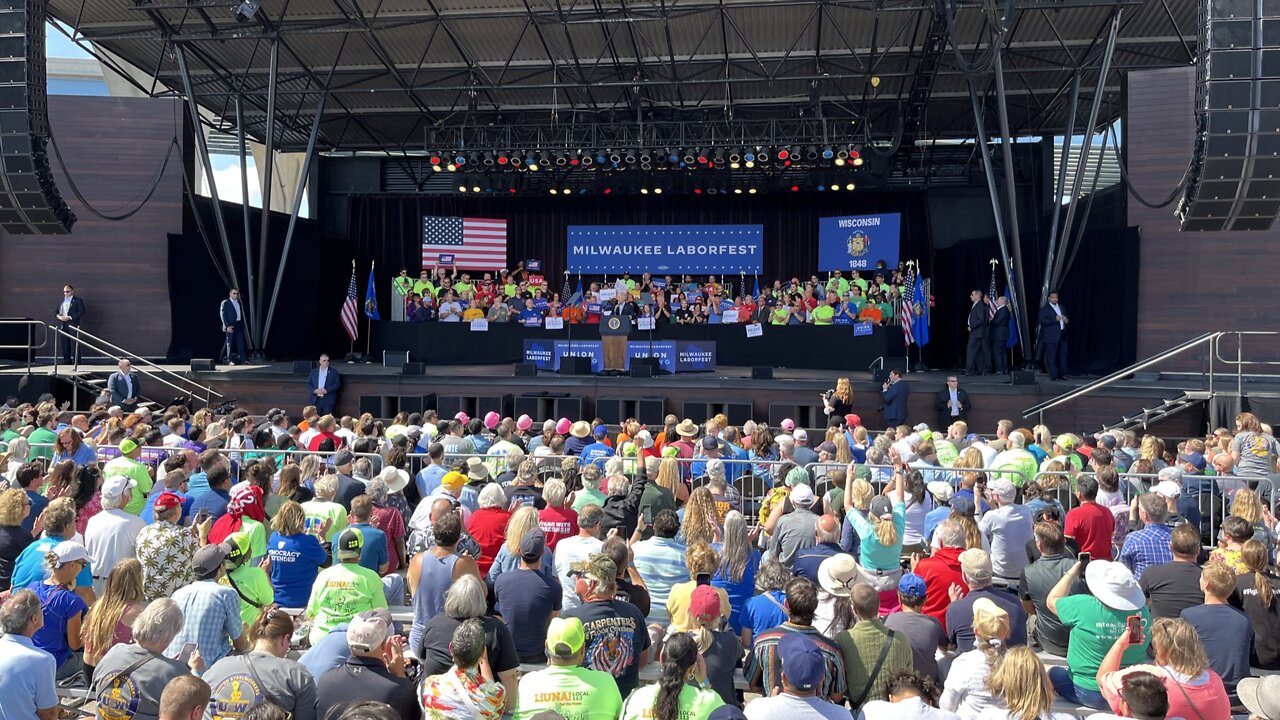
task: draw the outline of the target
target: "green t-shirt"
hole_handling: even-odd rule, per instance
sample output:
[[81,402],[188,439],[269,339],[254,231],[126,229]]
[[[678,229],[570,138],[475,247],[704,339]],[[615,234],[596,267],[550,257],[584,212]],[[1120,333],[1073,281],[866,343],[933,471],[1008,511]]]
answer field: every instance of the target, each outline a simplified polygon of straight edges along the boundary
[[255,562],[266,555],[266,543],[267,535],[266,528],[264,524],[248,517],[242,517],[242,527],[240,531],[250,536],[250,554],[253,561]]
[[[706,720],[712,711],[725,704],[714,690],[698,688],[687,684],[681,689],[678,701],[678,719],[683,720]],[[653,718],[659,687],[656,683],[638,688],[630,694],[623,706],[620,720],[648,720]]]
[[339,532],[348,526],[348,513],[342,505],[338,503],[317,499],[302,503],[302,508],[306,517],[321,525],[327,520],[331,520],[332,522],[323,542],[333,542]]
[[770,323],[777,325],[784,325],[789,322],[788,311],[787,307],[780,305],[770,312]]
[[306,612],[313,620],[311,635],[314,644],[317,638],[322,637],[339,624],[350,621],[355,615],[371,609],[388,607],[383,591],[383,585],[377,573],[352,562],[344,562],[321,571],[314,582]]
[[838,294],[842,297],[849,291],[849,281],[842,277],[832,280],[835,284]]
[[259,567],[245,563],[220,579],[220,584],[238,589],[242,621],[247,625],[252,624],[262,608],[274,602],[274,589],[265,571]]
[[437,293],[437,291],[433,283],[429,281],[423,282],[425,281],[417,280],[413,286],[413,292],[424,296],[429,294],[433,296]]
[[622,701],[616,682],[610,674],[578,666],[574,667],[549,666],[545,669],[531,673],[522,678],[518,694],[518,707],[513,720],[526,720],[543,711],[554,711],[568,720],[615,720],[621,711]]
[[1068,462],[1075,466],[1075,470],[1082,470],[1083,466],[1079,456],[1073,452],[1065,456],[1057,456],[1047,457],[1044,461],[1039,464],[1039,472],[1047,472],[1047,464],[1055,460],[1063,462],[1064,468]]
[[834,309],[828,305],[818,305],[811,313],[811,317],[814,325],[831,325],[834,315]]
[[891,320],[894,316],[894,308],[893,303],[883,302],[877,305],[881,312],[884,319],[887,320]]
[[136,516],[140,514],[146,503],[151,490],[153,483],[146,466],[139,462],[123,456],[119,456],[108,462],[103,469],[102,474],[104,479],[116,475],[123,475],[135,481],[136,485],[132,492],[131,501],[122,509]]
[[403,297],[408,296],[413,290],[415,282],[413,278],[405,276],[398,276],[392,279],[393,292]]
[[503,286],[503,290],[504,294],[508,297],[514,297],[516,294],[519,288],[518,284],[512,283],[508,283]]
[[1022,487],[1033,479],[1037,473],[1038,465],[1034,455],[1025,450],[1007,450],[998,454],[993,463],[992,469],[1017,471],[1020,475],[1010,473],[996,476],[1006,478],[1017,487]]
[[2,438],[4,442],[10,442],[22,436],[21,434],[14,430],[10,429],[4,431]]
[[[38,428],[27,437],[31,446],[29,456],[33,460],[39,458],[53,459],[53,449],[52,444],[56,443],[57,439],[57,434],[46,428]],[[44,447],[37,447],[38,444],[44,444]]]
[[454,292],[460,296],[464,293],[474,293],[474,287],[472,283],[466,282],[459,282],[454,285]]
[[1056,603],[1056,613],[1063,625],[1070,629],[1067,660],[1074,684],[1082,688],[1098,692],[1096,677],[1098,668],[1117,638],[1127,631],[1127,617],[1137,613],[1142,617],[1143,643],[1129,646],[1122,657],[1121,668],[1146,662],[1150,635],[1151,620],[1149,611],[1145,606],[1136,612],[1116,610],[1103,605],[1098,599],[1090,595],[1074,595],[1063,598]]
[[947,440],[935,437],[934,445],[937,456],[938,464],[944,467],[953,467],[958,457],[958,451],[954,444]]
[[853,285],[861,289],[864,296],[868,289],[868,282],[864,279],[860,277],[854,277],[852,281]]
[[585,487],[575,492],[572,506],[575,512],[579,511],[588,504],[594,504],[602,508],[607,497],[595,488]]

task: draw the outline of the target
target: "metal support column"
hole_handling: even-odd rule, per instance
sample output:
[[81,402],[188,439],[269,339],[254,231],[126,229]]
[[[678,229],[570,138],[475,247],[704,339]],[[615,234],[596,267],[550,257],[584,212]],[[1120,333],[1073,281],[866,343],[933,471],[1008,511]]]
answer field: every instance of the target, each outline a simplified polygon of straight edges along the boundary
[[[250,205],[248,187],[248,171],[247,148],[241,95],[237,94],[235,98],[235,109],[237,129],[241,188],[245,256],[247,279],[245,314],[248,318],[254,318],[255,322],[246,324],[250,329],[259,327],[254,314],[261,299],[253,293],[255,274],[252,258],[250,221]],[[257,347],[256,338],[250,333],[250,345]]]
[[[212,203],[212,210],[224,256],[233,283],[239,288],[238,274],[231,251],[225,222],[222,213],[209,152],[192,86],[186,59],[185,46],[179,42],[174,42],[173,46],[181,77],[189,113],[193,124],[193,132],[196,142],[198,156],[202,164],[209,186],[209,193]],[[193,212],[199,213],[193,203]],[[246,322],[250,319],[246,313]]]
[[265,279],[268,254],[270,217],[275,145],[275,106],[277,82],[279,40],[272,40],[270,48],[268,78],[268,90],[264,137],[264,153],[265,167],[260,169],[262,178],[262,201],[260,225],[258,274],[256,294],[256,307],[259,332],[257,346],[260,352],[265,350],[265,320],[262,300],[265,295]]
[[979,95],[972,76],[966,74],[966,81],[969,93],[977,137],[978,150],[982,158],[987,185],[993,211],[993,215],[996,227],[1001,258],[1007,268],[1010,263],[1004,225],[1004,215],[996,182],[988,144],[988,140],[983,123],[983,116],[979,102]]
[[307,147],[297,185],[283,247],[263,329],[262,341],[264,349],[271,326],[290,247],[308,178],[311,161],[313,157],[327,97],[328,84],[332,79],[332,68],[328,80],[320,95],[308,139]]
[[1066,130],[1063,139],[1063,148],[1059,163],[1056,193],[1053,199],[1053,207],[1048,249],[1046,257],[1041,294],[1037,307],[1042,307],[1047,301],[1047,295],[1051,285],[1050,281],[1058,239],[1058,232],[1062,206],[1061,199],[1065,189],[1065,179],[1074,134],[1081,78],[1078,72],[1073,75]]
[[1021,339],[1028,337],[1027,306],[1024,286],[1016,189],[1016,181],[1011,147],[1012,143],[1007,112],[1007,98],[1004,81],[1002,59],[1003,38],[997,35],[993,40],[994,66],[998,114],[1008,215],[1011,234],[1009,253],[1013,262],[1005,261],[1006,286],[1010,291],[1014,314]]

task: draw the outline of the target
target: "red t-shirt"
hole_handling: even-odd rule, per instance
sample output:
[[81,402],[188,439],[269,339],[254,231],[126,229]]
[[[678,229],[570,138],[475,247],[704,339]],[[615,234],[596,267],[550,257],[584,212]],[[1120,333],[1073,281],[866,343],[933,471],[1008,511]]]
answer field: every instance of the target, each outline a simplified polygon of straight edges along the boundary
[[313,452],[318,451],[321,443],[326,439],[332,439],[335,449],[339,449],[343,447],[344,441],[341,437],[333,433],[327,433],[321,432],[314,436],[308,445],[308,450]]
[[546,546],[554,552],[555,547],[560,539],[578,534],[578,513],[571,508],[555,508],[548,506],[539,512],[539,525],[546,538]]
[[1094,502],[1085,502],[1067,513],[1064,526],[1064,535],[1075,539],[1080,551],[1091,553],[1093,559],[1110,560],[1112,556],[1112,537],[1114,530],[1114,517],[1111,511]]
[[511,515],[505,510],[498,508],[483,508],[472,513],[467,525],[467,530],[481,547],[481,556],[477,560],[478,567],[482,575],[486,575],[506,539],[506,525]]
[[958,558],[964,548],[942,548],[933,552],[931,556],[922,559],[917,565],[915,573],[925,580],[926,586],[925,602],[922,609],[923,613],[936,619],[946,631],[946,612],[951,602],[949,590],[952,584],[958,584],[963,590],[963,595],[968,595],[968,587],[965,583]]

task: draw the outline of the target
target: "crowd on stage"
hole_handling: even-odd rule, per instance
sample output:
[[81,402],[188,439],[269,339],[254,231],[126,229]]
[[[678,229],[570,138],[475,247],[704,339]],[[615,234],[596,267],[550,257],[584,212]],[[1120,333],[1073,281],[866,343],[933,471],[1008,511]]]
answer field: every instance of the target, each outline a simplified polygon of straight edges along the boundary
[[0,406],[4,446],[0,470],[0,718],[57,720],[66,701],[107,720],[391,720],[396,719],[749,720],[1024,720],[1279,717],[1280,649],[1280,579],[1274,569],[1280,525],[1269,509],[1280,448],[1270,428],[1243,412],[1233,427],[1175,444],[1127,431],[1080,435],[1000,421],[989,434],[958,419],[941,428],[918,422],[874,431],[863,425],[847,388],[836,388],[827,428],[668,416],[660,426],[607,426],[596,419],[404,414],[388,419],[239,409],[222,416],[177,405],[155,413],[101,407],[71,417],[51,402]]
[[392,301],[405,303],[405,320],[412,322],[461,322],[474,320],[542,326],[547,318],[562,318],[565,323],[599,323],[602,317],[617,314],[678,324],[756,323],[775,325],[891,324],[907,291],[907,267],[887,268],[882,261],[875,270],[863,273],[835,271],[824,280],[813,274],[806,282],[797,277],[775,280],[762,286],[756,277],[707,276],[701,282],[690,275],[656,277],[646,272],[634,278],[630,273],[595,281],[571,291],[568,282],[561,288],[552,287],[540,276],[526,271],[521,262],[514,271],[471,273],[451,268],[423,269],[416,281],[403,269],[393,283],[396,294]]

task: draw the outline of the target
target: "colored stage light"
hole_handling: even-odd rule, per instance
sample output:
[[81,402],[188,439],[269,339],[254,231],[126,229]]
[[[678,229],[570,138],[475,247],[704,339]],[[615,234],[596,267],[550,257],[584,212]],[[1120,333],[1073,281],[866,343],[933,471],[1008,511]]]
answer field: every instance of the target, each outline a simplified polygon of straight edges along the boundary
[[787,160],[790,155],[788,150],[784,147],[779,149],[777,153],[777,158],[780,160]]
[[696,195],[700,195],[704,192],[703,191],[700,187],[695,187],[692,192]]
[[816,189],[820,192],[827,190],[825,189],[827,188],[823,185],[818,185]]
[[792,185],[789,189],[793,192],[799,192],[800,189],[798,185]]
[[459,166],[465,165],[467,162],[467,158],[460,154],[454,158],[454,163]]
[[829,160],[833,158],[835,154],[831,146],[824,146],[821,153],[822,158]]
[[748,151],[743,154],[743,158],[746,162],[750,163],[755,161],[756,157],[755,153],[751,152],[752,151]]
[[606,156],[602,153],[598,153],[595,157],[595,163],[600,164],[604,164],[607,160]]
[[440,156],[436,155],[432,155],[429,159],[432,165],[441,165],[441,160]]
[[850,183],[846,184],[845,189],[850,191],[855,190],[856,186],[854,183]]

